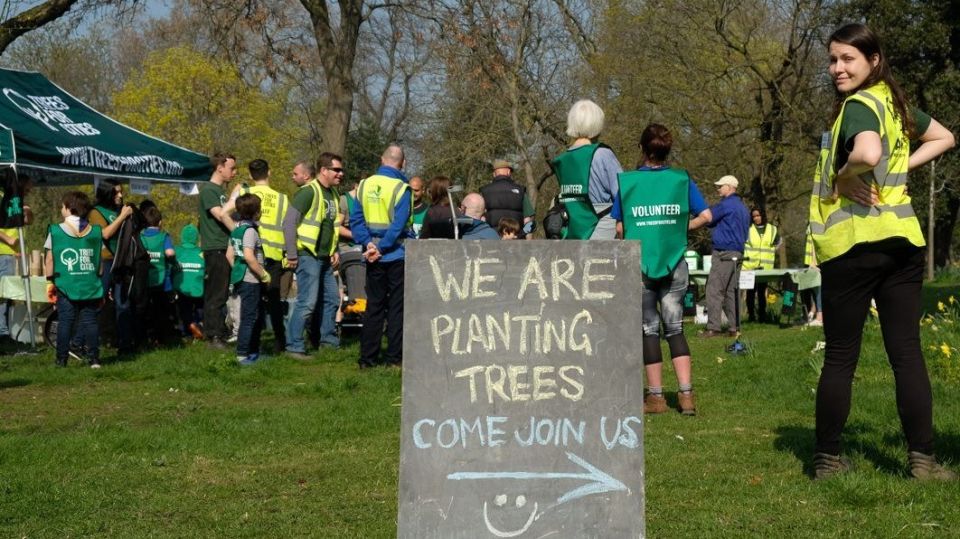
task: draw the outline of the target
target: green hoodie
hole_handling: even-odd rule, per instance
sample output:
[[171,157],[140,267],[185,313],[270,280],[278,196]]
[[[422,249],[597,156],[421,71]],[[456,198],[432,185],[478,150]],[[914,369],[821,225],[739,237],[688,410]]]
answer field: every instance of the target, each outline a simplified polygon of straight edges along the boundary
[[173,271],[172,278],[174,289],[182,295],[197,298],[203,297],[204,261],[202,251],[197,245],[199,233],[197,227],[192,224],[186,224],[180,232],[181,244],[175,248],[177,264]]

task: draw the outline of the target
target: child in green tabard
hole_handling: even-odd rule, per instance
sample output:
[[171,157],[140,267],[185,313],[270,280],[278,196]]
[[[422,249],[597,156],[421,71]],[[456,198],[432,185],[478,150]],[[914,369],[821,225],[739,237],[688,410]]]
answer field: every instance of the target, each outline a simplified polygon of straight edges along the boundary
[[202,339],[203,335],[199,325],[202,319],[204,275],[204,262],[203,253],[198,244],[198,228],[192,224],[187,224],[182,228],[180,236],[180,245],[175,248],[176,263],[171,274],[173,287],[177,294],[177,299],[182,335],[187,336],[191,335],[196,339]]
[[61,211],[64,221],[58,225],[50,225],[45,243],[45,275],[52,281],[57,293],[58,330],[57,334],[56,365],[62,367],[66,366],[74,329],[83,336],[89,363],[92,368],[99,368],[99,329],[97,323],[97,313],[103,297],[103,288],[99,273],[101,250],[103,238],[101,227],[88,223],[87,216],[92,206],[89,197],[81,192],[70,192],[63,197]]
[[240,220],[230,236],[226,257],[232,268],[230,280],[236,294],[240,297],[240,320],[237,342],[237,360],[242,365],[250,365],[260,358],[260,335],[263,325],[265,307],[263,299],[266,288],[270,281],[270,276],[264,267],[264,254],[256,220],[260,218],[261,201],[258,196],[248,193],[236,198],[236,209]]
[[140,234],[141,241],[150,258],[150,264],[147,280],[148,287],[146,308],[142,313],[141,321],[145,322],[138,325],[140,329],[138,337],[141,345],[151,336],[156,342],[167,343],[177,338],[173,335],[170,295],[172,291],[168,270],[176,253],[170,235],[161,230],[162,214],[156,206],[146,206],[143,211],[143,217],[146,227]]

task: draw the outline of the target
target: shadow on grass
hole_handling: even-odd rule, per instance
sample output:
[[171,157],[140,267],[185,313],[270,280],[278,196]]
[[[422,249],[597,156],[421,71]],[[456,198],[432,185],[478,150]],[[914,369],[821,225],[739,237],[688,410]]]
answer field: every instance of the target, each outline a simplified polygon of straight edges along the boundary
[[960,463],[960,433],[954,432],[947,433],[941,432],[937,432],[935,438],[935,452],[939,461],[949,463],[951,467],[955,469]]
[[[904,475],[905,452],[902,460],[890,456],[890,447],[904,444],[901,437],[891,436],[884,440],[883,445],[878,445],[876,429],[863,422],[855,422],[845,425],[842,452],[849,454],[856,453],[861,455],[879,470],[896,475]],[[795,425],[780,425],[774,431],[777,437],[774,442],[776,450],[792,452],[802,464],[804,474],[813,477],[812,463],[814,452],[815,431],[812,427]],[[960,442],[960,438],[954,438],[954,449]],[[948,443],[944,441],[945,449]]]
[[22,387],[29,385],[32,383],[30,379],[17,378],[6,380],[0,380],[0,390],[4,389],[8,389]]
[[813,457],[814,430],[808,427],[794,424],[795,425],[782,425],[777,427],[774,431],[776,438],[774,441],[774,448],[780,451],[791,452],[802,464],[803,473],[808,476],[812,477],[813,473],[812,461]]

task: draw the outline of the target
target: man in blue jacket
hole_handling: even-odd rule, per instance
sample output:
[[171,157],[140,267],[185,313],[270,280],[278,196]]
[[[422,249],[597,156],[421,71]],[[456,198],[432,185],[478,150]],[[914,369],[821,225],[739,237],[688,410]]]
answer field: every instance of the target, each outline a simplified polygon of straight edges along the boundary
[[735,291],[739,278],[739,271],[742,264],[744,246],[746,242],[750,223],[750,212],[736,192],[739,183],[736,177],[728,174],[719,179],[715,184],[721,197],[720,201],[710,208],[710,222],[706,225],[712,229],[712,251],[711,266],[706,289],[708,320],[706,331],[700,334],[704,337],[715,337],[721,335],[721,312],[725,313],[729,326],[729,335],[734,337],[739,334],[735,314]]
[[[402,361],[404,264],[404,242],[414,237],[412,230],[412,198],[407,179],[402,172],[405,160],[402,147],[392,143],[381,156],[381,165],[375,174],[361,181],[357,189],[357,201],[350,213],[350,227],[355,242],[362,247],[366,266],[366,289],[367,299],[366,314],[362,330],[359,365],[363,368],[384,364],[399,366]],[[384,359],[380,357],[381,342],[385,323],[388,343]]]

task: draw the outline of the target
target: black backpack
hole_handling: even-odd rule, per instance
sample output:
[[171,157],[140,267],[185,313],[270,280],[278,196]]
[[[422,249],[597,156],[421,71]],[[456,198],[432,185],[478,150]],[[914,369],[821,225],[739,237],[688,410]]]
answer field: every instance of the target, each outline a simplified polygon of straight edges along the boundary
[[567,226],[569,221],[569,217],[565,208],[558,195],[554,200],[552,207],[546,213],[543,219],[543,226],[546,239],[562,239],[564,230]]

